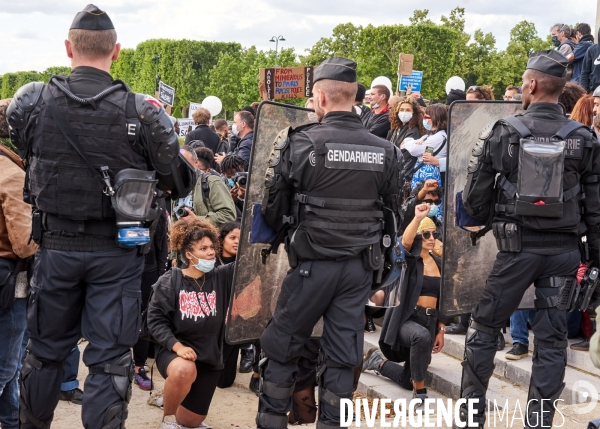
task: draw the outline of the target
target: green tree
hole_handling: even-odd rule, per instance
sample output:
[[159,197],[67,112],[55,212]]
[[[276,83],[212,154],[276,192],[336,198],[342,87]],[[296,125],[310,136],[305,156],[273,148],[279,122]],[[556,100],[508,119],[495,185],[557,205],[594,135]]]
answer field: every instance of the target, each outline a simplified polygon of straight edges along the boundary
[[496,98],[500,98],[504,92],[506,85],[520,85],[522,75],[526,68],[527,61],[530,54],[536,51],[547,49],[552,49],[551,41],[540,38],[537,33],[535,26],[532,22],[523,21],[515,25],[511,30],[509,43],[506,49],[497,53],[491,53],[489,64],[484,71],[483,78],[477,82],[481,84],[486,83],[493,86]]

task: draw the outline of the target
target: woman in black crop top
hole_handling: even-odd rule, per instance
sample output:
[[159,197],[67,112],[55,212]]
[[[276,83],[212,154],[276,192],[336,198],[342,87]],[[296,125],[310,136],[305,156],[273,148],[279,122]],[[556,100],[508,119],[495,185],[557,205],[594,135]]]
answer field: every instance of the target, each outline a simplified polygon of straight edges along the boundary
[[209,222],[190,217],[190,220],[180,221],[172,226],[170,238],[171,248],[178,250],[184,262],[184,269],[174,268],[163,275],[153,287],[154,293],[148,307],[148,328],[158,344],[156,363],[158,370],[165,379],[164,394],[164,416],[160,428],[198,427],[205,419],[223,367],[222,351],[223,347],[225,322],[233,280],[234,264],[227,264],[214,268],[219,247],[218,232]]
[[[441,261],[432,254],[437,236],[435,223],[427,215],[429,211],[429,204],[422,204],[415,207],[415,217],[406,228],[402,240],[406,255],[407,269],[401,291],[400,305],[387,313],[382,328],[380,343],[381,351],[375,347],[368,352],[363,365],[363,370],[373,370],[397,382],[403,387],[414,391],[414,397],[423,400],[427,397],[425,382],[426,373],[432,354],[440,352],[444,345],[444,322],[438,318],[438,301],[440,290],[440,271]],[[404,368],[397,363],[405,361]],[[389,359],[384,361],[382,354]]]

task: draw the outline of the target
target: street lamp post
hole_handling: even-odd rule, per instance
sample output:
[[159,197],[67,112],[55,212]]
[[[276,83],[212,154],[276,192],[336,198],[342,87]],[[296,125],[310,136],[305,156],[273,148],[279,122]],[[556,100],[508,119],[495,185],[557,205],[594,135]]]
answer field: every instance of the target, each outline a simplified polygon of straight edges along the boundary
[[158,72],[159,62],[161,55],[159,54],[155,54],[153,57],[156,67],[155,68],[156,71],[155,76],[155,92],[159,90],[159,85],[160,77]]
[[276,43],[275,56],[275,68],[279,67],[278,66],[277,64],[278,48],[278,42],[281,41],[285,41],[285,39],[284,37],[280,35],[281,36],[272,36],[272,39],[271,37],[270,42],[274,42]]

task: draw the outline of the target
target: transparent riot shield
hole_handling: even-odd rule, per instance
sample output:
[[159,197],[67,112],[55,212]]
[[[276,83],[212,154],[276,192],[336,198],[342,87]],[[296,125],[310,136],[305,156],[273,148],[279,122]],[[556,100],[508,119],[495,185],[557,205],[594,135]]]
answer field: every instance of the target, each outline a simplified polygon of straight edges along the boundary
[[[505,117],[522,111],[522,105],[518,102],[485,101],[454,102],[449,109],[448,132],[448,151],[444,198],[445,204],[444,214],[445,218],[443,264],[442,269],[442,284],[440,300],[440,310],[445,316],[450,316],[472,312],[477,305],[498,252],[495,240],[491,231],[479,240],[475,246],[472,245],[470,233],[457,226],[455,216],[456,203],[455,202],[456,194],[465,188],[468,164],[474,146],[482,129],[487,125]],[[529,288],[520,304],[520,308],[533,308],[533,288]]]
[[288,257],[282,244],[276,254],[267,254],[268,244],[251,243],[250,239],[253,217],[257,204],[262,204],[265,188],[265,175],[275,139],[279,132],[289,126],[295,127],[312,122],[316,119],[312,110],[267,101],[260,104],[255,122],[254,137],[248,172],[248,177],[239,244],[234,275],[234,284],[226,330],[227,343],[235,344],[258,340],[272,316],[284,277],[289,269]]

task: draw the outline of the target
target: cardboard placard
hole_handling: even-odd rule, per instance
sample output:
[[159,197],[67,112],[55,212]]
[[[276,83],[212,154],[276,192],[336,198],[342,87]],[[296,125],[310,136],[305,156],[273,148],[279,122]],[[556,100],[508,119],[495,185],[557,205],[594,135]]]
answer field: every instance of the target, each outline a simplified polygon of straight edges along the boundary
[[202,105],[201,103],[197,103],[191,102],[189,107],[188,118],[193,118],[193,113],[198,109],[202,107]]
[[281,99],[306,98],[312,96],[313,76],[313,66],[305,67],[275,68],[260,69],[260,84],[259,82],[261,97],[264,100]]
[[159,101],[160,101],[172,107],[174,103],[174,99],[175,89],[167,85],[161,81],[159,83]]
[[414,55],[412,54],[400,54],[399,56],[398,75],[403,76],[408,76],[412,75],[413,71]]
[[423,76],[423,71],[413,71],[411,75],[407,76],[403,75],[400,82],[400,91],[406,91],[410,88],[411,92],[419,92],[421,91]]
[[180,130],[179,136],[185,137],[188,133],[190,131],[194,129],[194,124],[195,126],[193,119],[178,119]]

